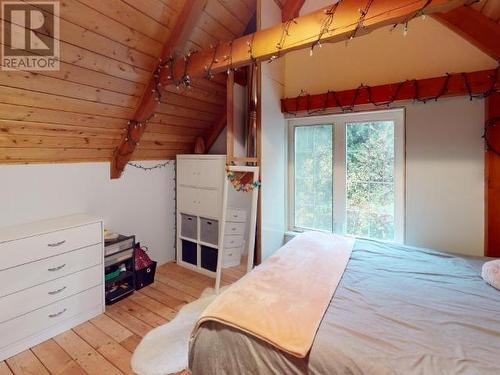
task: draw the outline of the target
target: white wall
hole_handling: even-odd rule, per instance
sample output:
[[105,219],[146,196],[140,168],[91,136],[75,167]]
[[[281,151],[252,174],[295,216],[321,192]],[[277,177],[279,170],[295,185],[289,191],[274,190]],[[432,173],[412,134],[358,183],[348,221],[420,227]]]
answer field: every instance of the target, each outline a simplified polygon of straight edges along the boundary
[[482,137],[484,122],[484,100],[470,101],[468,97],[455,97],[425,104],[406,104],[407,196],[406,221],[407,233],[406,244],[474,255],[484,255],[484,143]]
[[285,56],[286,63],[285,72],[286,79],[285,92],[286,97],[296,97],[303,88],[310,94],[323,93],[330,89],[336,91],[356,88],[359,84],[377,85],[403,81],[407,79],[417,79],[442,76],[446,73],[475,71],[494,68],[498,65],[496,61],[432,18],[427,16],[426,20],[418,18],[410,22],[408,36],[403,36],[401,27],[391,32],[389,26],[376,30],[369,34],[355,38],[348,43],[324,44],[322,48],[316,47],[312,57],[309,49],[295,51]]
[[[174,194],[174,165],[147,172],[127,166],[126,171],[120,179],[110,180],[110,163],[78,163],[68,164],[0,165],[0,227],[78,213],[84,212],[102,217],[105,222],[105,227],[114,232],[125,234],[136,234],[136,239],[149,248],[151,257],[161,263],[174,260],[174,211],[175,207]],[[152,165],[158,162],[140,162],[144,165]]]
[[[262,259],[266,258],[283,245],[284,233],[286,229],[286,211],[285,180],[286,166],[285,159],[286,137],[284,118],[280,109],[280,101],[284,93],[284,59],[282,58],[270,64],[265,62],[260,65],[261,83],[261,113],[262,167],[261,176],[262,180],[261,201],[262,223]],[[260,4],[260,27],[265,28],[281,22],[281,11],[274,1],[262,0]]]

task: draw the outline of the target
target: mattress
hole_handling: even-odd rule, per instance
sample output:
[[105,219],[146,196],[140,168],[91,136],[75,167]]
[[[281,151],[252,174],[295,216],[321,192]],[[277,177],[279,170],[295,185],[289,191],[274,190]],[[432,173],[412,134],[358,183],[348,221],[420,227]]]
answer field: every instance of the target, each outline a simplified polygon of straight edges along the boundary
[[189,367],[192,374],[214,375],[229,374],[351,374],[355,375],[412,374],[500,375],[500,292],[487,284],[480,278],[480,269],[486,258],[471,258],[430,250],[358,240],[346,270],[323,318],[308,356],[302,359],[289,355],[254,337],[216,322],[204,322],[190,344]]

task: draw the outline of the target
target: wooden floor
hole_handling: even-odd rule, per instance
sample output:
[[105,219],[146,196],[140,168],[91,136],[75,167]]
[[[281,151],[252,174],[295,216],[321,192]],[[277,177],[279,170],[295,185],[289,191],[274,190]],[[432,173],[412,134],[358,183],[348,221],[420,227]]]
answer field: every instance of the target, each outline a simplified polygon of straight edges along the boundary
[[[136,292],[129,297],[111,306],[107,306],[105,313],[95,318],[0,363],[0,375],[15,374],[37,374],[78,375],[83,374],[98,375],[133,374],[130,365],[131,355],[143,336],[150,330],[171,320],[182,306],[198,298],[205,288],[214,286],[214,279],[186,269],[174,263],[169,263],[157,268],[155,283]],[[244,266],[223,270],[222,285],[227,285],[239,279],[244,273]]]

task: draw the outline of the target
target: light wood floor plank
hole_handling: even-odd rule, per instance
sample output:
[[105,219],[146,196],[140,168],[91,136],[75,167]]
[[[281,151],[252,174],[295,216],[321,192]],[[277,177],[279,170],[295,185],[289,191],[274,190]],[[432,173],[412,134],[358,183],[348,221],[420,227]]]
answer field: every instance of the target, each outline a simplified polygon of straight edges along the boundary
[[34,354],[38,358],[51,374],[58,375],[84,375],[87,373],[52,339],[44,342],[36,346],[31,349]]
[[109,362],[100,354],[74,332],[70,330],[55,337],[54,339],[78,364],[89,374],[122,375],[122,372],[119,370]]
[[130,366],[131,352],[129,351],[100,330],[90,322],[86,322],[74,328],[73,330],[78,336],[84,340],[100,353],[105,358],[116,367],[126,374],[133,374]]
[[139,336],[134,334],[123,341],[120,344],[128,350],[133,353],[137,346],[140,342],[143,339]]
[[177,299],[181,304],[185,304],[194,301],[196,298],[188,294],[170,286],[159,281],[155,281],[152,285],[152,288],[156,289],[167,295],[171,296],[173,298]]
[[173,319],[177,313],[177,311],[151,298],[144,294],[139,291],[134,293],[127,298],[132,301],[133,301],[147,309],[159,315],[168,321]]
[[101,314],[90,321],[105,333],[114,339],[115,341],[120,342],[124,340],[133,335],[131,331],[108,316],[104,314]]
[[105,314],[125,326],[131,331],[141,337],[144,337],[146,333],[150,331],[153,327],[149,325],[138,319],[121,308],[115,305],[111,305],[106,308]]
[[151,285],[141,289],[141,293],[146,295],[151,298],[165,305],[174,310],[178,311],[185,303],[177,299],[163,293],[154,288]]
[[174,265],[175,268],[171,267],[167,269],[160,269],[158,273],[166,275],[174,278],[178,280],[182,283],[191,287],[203,290],[207,288],[213,288],[215,285],[215,279],[205,278],[206,276],[202,275],[186,269],[180,270],[181,267],[175,264]]
[[151,325],[152,327],[156,327],[164,324],[168,321],[166,319],[153,312],[128,298],[120,301],[116,305],[124,310],[138,319],[141,320],[147,324]]
[[204,288],[198,287],[194,287],[186,284],[178,280],[174,277],[168,274],[157,273],[155,276],[155,280],[159,281],[165,284],[182,291],[196,298],[199,298]]
[[1,361],[0,364],[0,375],[11,375],[13,374],[9,367],[8,366],[5,362],[6,361]]
[[6,361],[8,365],[12,371],[15,375],[46,375],[50,374],[40,361],[29,349],[25,351],[20,353],[15,356],[10,358]]

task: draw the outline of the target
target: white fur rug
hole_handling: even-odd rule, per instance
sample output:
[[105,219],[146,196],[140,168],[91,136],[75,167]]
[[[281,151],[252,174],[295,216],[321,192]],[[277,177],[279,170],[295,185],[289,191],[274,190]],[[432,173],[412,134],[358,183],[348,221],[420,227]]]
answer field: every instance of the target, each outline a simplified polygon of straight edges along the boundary
[[185,370],[188,366],[188,348],[190,335],[198,318],[203,311],[216,297],[212,288],[206,288],[199,299],[184,306],[179,312],[173,320],[163,325],[152,330],[145,336],[137,347],[132,357],[131,364],[133,371],[139,375],[164,375],[179,372]]

